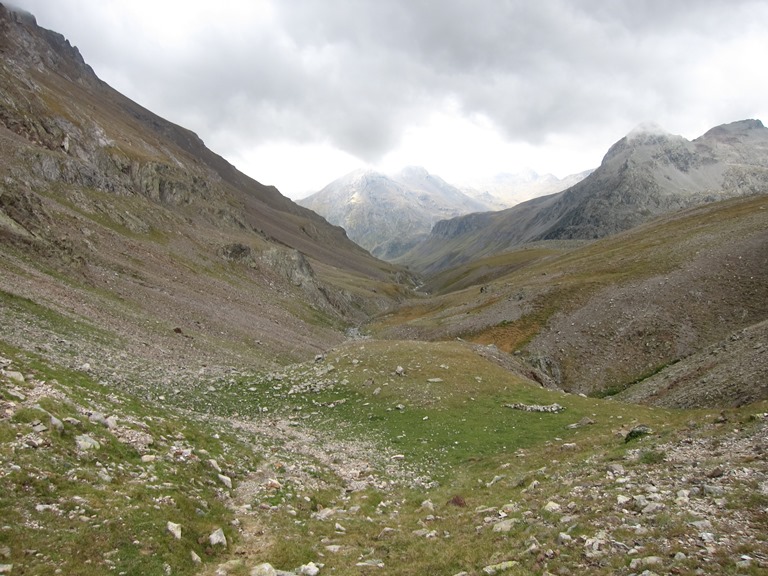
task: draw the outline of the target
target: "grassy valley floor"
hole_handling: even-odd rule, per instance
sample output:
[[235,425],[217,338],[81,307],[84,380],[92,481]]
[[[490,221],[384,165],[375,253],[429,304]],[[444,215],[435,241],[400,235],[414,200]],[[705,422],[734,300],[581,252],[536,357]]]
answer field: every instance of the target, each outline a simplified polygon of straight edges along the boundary
[[352,340],[311,361],[268,373],[233,373],[203,388],[180,389],[156,404],[95,382],[85,373],[61,370],[28,353],[5,346],[0,415],[0,482],[4,520],[0,529],[0,562],[12,574],[233,574],[269,574],[269,568],[300,574],[559,574],[600,573],[759,574],[768,567],[768,484],[766,403],[721,412],[656,409],[546,390],[520,379],[483,357],[483,348],[457,341],[437,343]]

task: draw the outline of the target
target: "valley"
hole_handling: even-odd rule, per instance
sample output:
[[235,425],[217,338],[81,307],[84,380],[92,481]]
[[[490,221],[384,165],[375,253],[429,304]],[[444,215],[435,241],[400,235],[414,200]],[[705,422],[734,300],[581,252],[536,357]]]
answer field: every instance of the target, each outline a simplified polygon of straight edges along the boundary
[[[653,151],[659,142],[621,140],[603,166],[570,188],[503,212],[464,216],[442,223],[443,241],[428,240],[398,263],[380,261],[348,238],[346,231],[243,174],[186,130],[151,113],[101,82],[66,39],[0,4],[0,319],[0,574],[273,576],[371,574],[521,575],[526,574],[761,574],[768,568],[768,208],[764,127],[756,120],[718,127],[693,143],[669,136],[656,138],[679,161],[673,166]],[[711,183],[724,174],[727,183],[702,201],[679,198],[655,179]],[[612,225],[607,191],[622,190],[621,210]],[[476,232],[506,229],[513,234],[492,242]],[[650,188],[652,209],[635,210]],[[715,149],[726,150],[730,165],[715,162]],[[613,172],[612,163],[641,168]]]

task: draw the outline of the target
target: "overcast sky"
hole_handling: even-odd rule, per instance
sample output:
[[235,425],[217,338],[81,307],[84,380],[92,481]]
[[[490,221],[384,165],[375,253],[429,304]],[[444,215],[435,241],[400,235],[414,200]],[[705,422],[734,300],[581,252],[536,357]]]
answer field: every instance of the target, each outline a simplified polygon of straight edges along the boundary
[[210,148],[262,183],[275,185],[286,195],[299,199],[351,170],[369,166],[386,172],[417,164],[453,183],[529,168],[561,177],[597,166],[610,145],[641,122],[652,121],[691,140],[717,124],[753,117],[768,123],[768,32],[768,0],[216,0],[14,0],[10,3],[34,13],[40,25],[63,33],[104,81],[157,114],[195,131]]

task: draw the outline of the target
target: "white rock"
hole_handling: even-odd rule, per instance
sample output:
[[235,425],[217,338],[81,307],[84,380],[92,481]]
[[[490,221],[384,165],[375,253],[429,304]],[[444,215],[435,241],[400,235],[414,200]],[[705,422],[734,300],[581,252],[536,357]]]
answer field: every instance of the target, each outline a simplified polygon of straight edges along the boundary
[[562,532],[560,532],[558,536],[558,543],[562,545],[566,545],[572,542],[572,538],[569,534]]
[[276,576],[277,572],[271,564],[267,563],[263,563],[251,569],[250,576]]
[[25,379],[22,373],[15,371],[4,371],[4,375],[9,379],[17,383],[24,383]]
[[226,537],[222,529],[219,528],[212,533],[211,533],[209,537],[209,541],[212,546],[223,545],[226,549],[227,545]]
[[100,446],[99,442],[87,435],[80,435],[75,438],[76,445],[79,450],[86,451],[93,449],[98,450]]
[[228,489],[232,489],[232,482],[231,478],[227,476],[222,474],[218,474],[218,478],[221,483],[225,485]]
[[559,504],[552,501],[549,501],[544,507],[543,509],[548,512],[553,513],[558,513],[561,511],[561,507]]
[[207,461],[211,467],[212,468],[218,473],[222,473],[222,470],[215,459],[211,459]]
[[430,499],[423,501],[421,504],[421,508],[430,511],[434,511],[434,505]]
[[167,521],[167,530],[173,535],[175,539],[181,539],[182,531],[181,525],[170,521]]
[[508,519],[495,523],[493,526],[493,532],[507,533],[511,531],[514,525],[518,521],[515,519]]
[[200,556],[193,550],[190,551],[190,556],[193,563],[198,565],[202,563],[202,560]]
[[618,495],[617,498],[617,503],[620,507],[626,504],[632,500],[633,499],[629,497],[624,495]]
[[305,576],[317,576],[320,571],[320,567],[313,562],[301,566],[299,570],[299,574]]
[[653,514],[659,512],[665,508],[664,504],[656,502],[652,502],[645,506],[642,510],[642,514],[646,515]]
[[151,463],[155,461],[156,459],[156,455],[146,454],[141,456],[141,461],[144,463]]

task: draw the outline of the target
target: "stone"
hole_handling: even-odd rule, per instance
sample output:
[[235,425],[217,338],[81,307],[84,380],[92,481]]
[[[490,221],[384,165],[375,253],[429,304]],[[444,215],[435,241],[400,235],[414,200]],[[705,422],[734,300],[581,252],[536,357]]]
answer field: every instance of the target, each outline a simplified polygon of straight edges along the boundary
[[617,463],[612,463],[607,466],[607,470],[615,476],[622,476],[626,473],[624,468],[621,464]]
[[62,421],[56,417],[52,415],[50,417],[50,424],[51,428],[61,434],[64,430],[64,425]]
[[194,564],[198,565],[202,564],[202,560],[200,556],[193,550],[190,551],[190,556],[193,563]]
[[150,454],[146,454],[141,456],[141,461],[144,463],[151,463],[155,461],[156,459],[156,455]]
[[64,417],[63,422],[70,425],[78,428],[82,426],[82,425],[81,421],[75,418],[71,417]]
[[48,427],[44,424],[40,422],[39,422],[35,424],[34,423],[32,428],[35,433],[40,433],[44,432],[48,430]]
[[704,494],[710,496],[715,496],[715,497],[724,495],[724,488],[720,486],[708,484],[704,486]]
[[517,523],[517,519],[506,519],[499,522],[493,525],[493,532],[497,532],[504,533],[510,532],[514,526]]
[[369,567],[384,568],[385,566],[384,562],[378,559],[372,559],[359,562],[354,565],[360,567]]
[[569,534],[562,532],[560,532],[558,536],[557,540],[560,545],[566,545],[571,543],[573,539],[572,538]]
[[210,534],[209,539],[211,546],[222,545],[226,548],[227,546],[227,542],[226,537],[222,529],[219,528]]
[[622,506],[633,500],[629,497],[624,495],[618,495],[617,498],[617,505]]
[[302,565],[299,569],[299,574],[303,576],[317,576],[320,571],[320,567],[313,562],[309,562],[308,564]]
[[263,563],[254,567],[250,572],[250,576],[277,576],[277,572],[271,564],[267,563]]
[[657,513],[664,509],[665,505],[661,503],[657,502],[651,502],[645,506],[642,510],[642,515],[648,515]]
[[543,509],[548,512],[553,513],[558,513],[561,511],[561,507],[559,504],[552,501],[549,501],[544,507]]
[[723,477],[725,473],[722,467],[717,467],[710,471],[707,475],[707,477],[711,479]]
[[166,527],[168,531],[173,535],[175,539],[181,539],[182,531],[181,525],[170,521],[168,521]]
[[425,510],[432,511],[434,511],[434,505],[430,499],[423,501],[421,504],[421,508]]
[[503,405],[508,408],[529,412],[558,413],[564,410],[564,407],[556,403],[549,405],[529,405],[522,403],[513,403]]
[[21,392],[17,390],[12,389],[8,389],[6,393],[17,400],[22,402],[26,400],[26,395]]
[[20,384],[25,382],[25,378],[23,374],[19,372],[15,371],[4,371],[4,375],[9,379],[15,382]]
[[100,448],[100,443],[88,435],[80,435],[75,438],[76,445],[78,449],[82,451],[97,450]]
[[496,574],[509,570],[518,565],[518,561],[507,561],[496,564],[487,566],[482,569],[483,573],[489,576],[493,576]]
[[282,489],[282,485],[277,479],[271,478],[265,483],[265,487],[270,490],[278,490]]
[[221,475],[222,471],[222,470],[215,459],[209,459],[208,462],[212,469]]
[[636,426],[629,431],[626,435],[624,439],[626,444],[627,443],[647,435],[651,434],[652,430],[646,425],[642,424]]
[[706,519],[700,520],[691,522],[690,525],[694,527],[698,530],[703,532],[712,529],[712,525],[710,521]]
[[13,564],[0,564],[0,574],[11,574],[13,569]]
[[218,478],[221,483],[225,485],[228,489],[232,489],[232,482],[231,478],[227,476],[222,474],[218,474]]
[[398,365],[395,370],[395,374],[399,376],[404,376],[405,374],[405,369],[401,366]]

